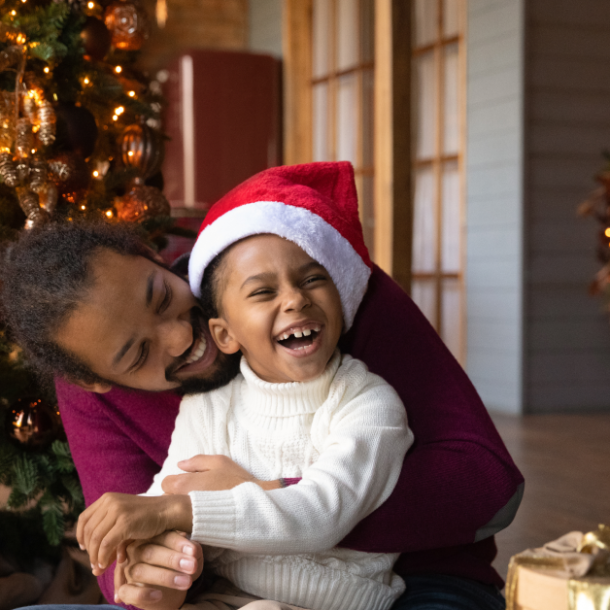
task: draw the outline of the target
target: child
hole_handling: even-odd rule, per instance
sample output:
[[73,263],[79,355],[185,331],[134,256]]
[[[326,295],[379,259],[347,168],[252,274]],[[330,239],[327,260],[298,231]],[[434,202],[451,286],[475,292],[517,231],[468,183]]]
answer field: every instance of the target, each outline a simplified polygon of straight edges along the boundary
[[[170,527],[192,530],[192,538],[206,545],[205,556],[213,570],[247,594],[305,607],[329,610],[387,609],[403,591],[403,582],[390,570],[398,554],[370,554],[334,547],[359,521],[383,503],[393,489],[412,436],[406,425],[405,410],[394,391],[360,362],[335,351],[341,331],[349,329],[366,287],[370,266],[359,223],[352,169],[348,164],[335,164],[334,170],[314,180],[290,174],[302,168],[286,168],[285,174],[252,181],[220,201],[209,213],[192,254],[189,272],[192,291],[201,297],[215,343],[224,353],[242,352],[241,374],[230,384],[216,391],[184,398],[167,459],[147,495],[162,494],[161,481],[168,475],[180,472],[178,462],[199,453],[228,455],[257,478],[303,477],[298,485],[267,492],[250,482],[224,492],[191,492],[191,522],[184,519],[184,504],[168,518],[137,520],[138,511],[110,509],[104,497],[84,512],[78,527],[79,540],[86,543],[93,561],[104,565],[111,549],[123,539],[152,536]],[[126,513],[137,525],[125,523]]]

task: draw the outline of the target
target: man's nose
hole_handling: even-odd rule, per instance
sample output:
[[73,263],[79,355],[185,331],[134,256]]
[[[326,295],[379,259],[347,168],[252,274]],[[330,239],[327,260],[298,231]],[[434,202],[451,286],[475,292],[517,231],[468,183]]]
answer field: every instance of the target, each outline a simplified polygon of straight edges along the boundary
[[193,329],[191,323],[185,319],[178,318],[166,321],[161,324],[159,328],[159,339],[166,353],[175,358],[181,356],[193,344]]

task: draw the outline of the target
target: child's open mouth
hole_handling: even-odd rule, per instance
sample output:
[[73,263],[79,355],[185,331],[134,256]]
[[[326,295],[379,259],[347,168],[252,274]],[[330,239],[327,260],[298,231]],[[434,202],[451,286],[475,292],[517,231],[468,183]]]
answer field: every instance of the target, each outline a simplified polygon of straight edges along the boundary
[[321,328],[319,325],[308,325],[301,327],[296,327],[288,329],[276,337],[276,341],[285,348],[293,350],[303,350],[313,345],[320,332]]

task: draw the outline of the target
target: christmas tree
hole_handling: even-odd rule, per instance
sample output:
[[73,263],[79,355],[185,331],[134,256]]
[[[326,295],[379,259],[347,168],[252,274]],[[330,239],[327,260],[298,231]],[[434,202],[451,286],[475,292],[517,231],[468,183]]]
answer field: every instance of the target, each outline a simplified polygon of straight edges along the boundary
[[[69,222],[82,219],[137,223],[146,240],[160,248],[167,232],[181,234],[169,217],[169,206],[161,191],[160,167],[163,154],[163,138],[159,130],[160,98],[136,67],[136,59],[147,32],[147,20],[138,4],[123,0],[0,0],[0,243],[14,239],[20,231],[51,222]],[[7,505],[0,510],[0,549],[26,565],[35,557],[57,558],[66,527],[72,525],[85,504],[51,389],[37,381],[0,319],[0,484],[11,489]]]

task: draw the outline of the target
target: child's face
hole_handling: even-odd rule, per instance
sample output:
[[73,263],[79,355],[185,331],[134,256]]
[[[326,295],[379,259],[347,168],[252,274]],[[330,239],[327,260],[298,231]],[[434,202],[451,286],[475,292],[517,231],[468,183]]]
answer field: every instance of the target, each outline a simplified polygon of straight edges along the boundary
[[276,383],[311,380],[323,372],[337,345],[343,326],[343,320],[340,296],[327,271],[294,243],[272,235],[258,235],[239,242],[227,254],[217,273],[221,317],[210,320],[210,330],[219,348],[227,354],[241,349],[251,368],[264,380]]

